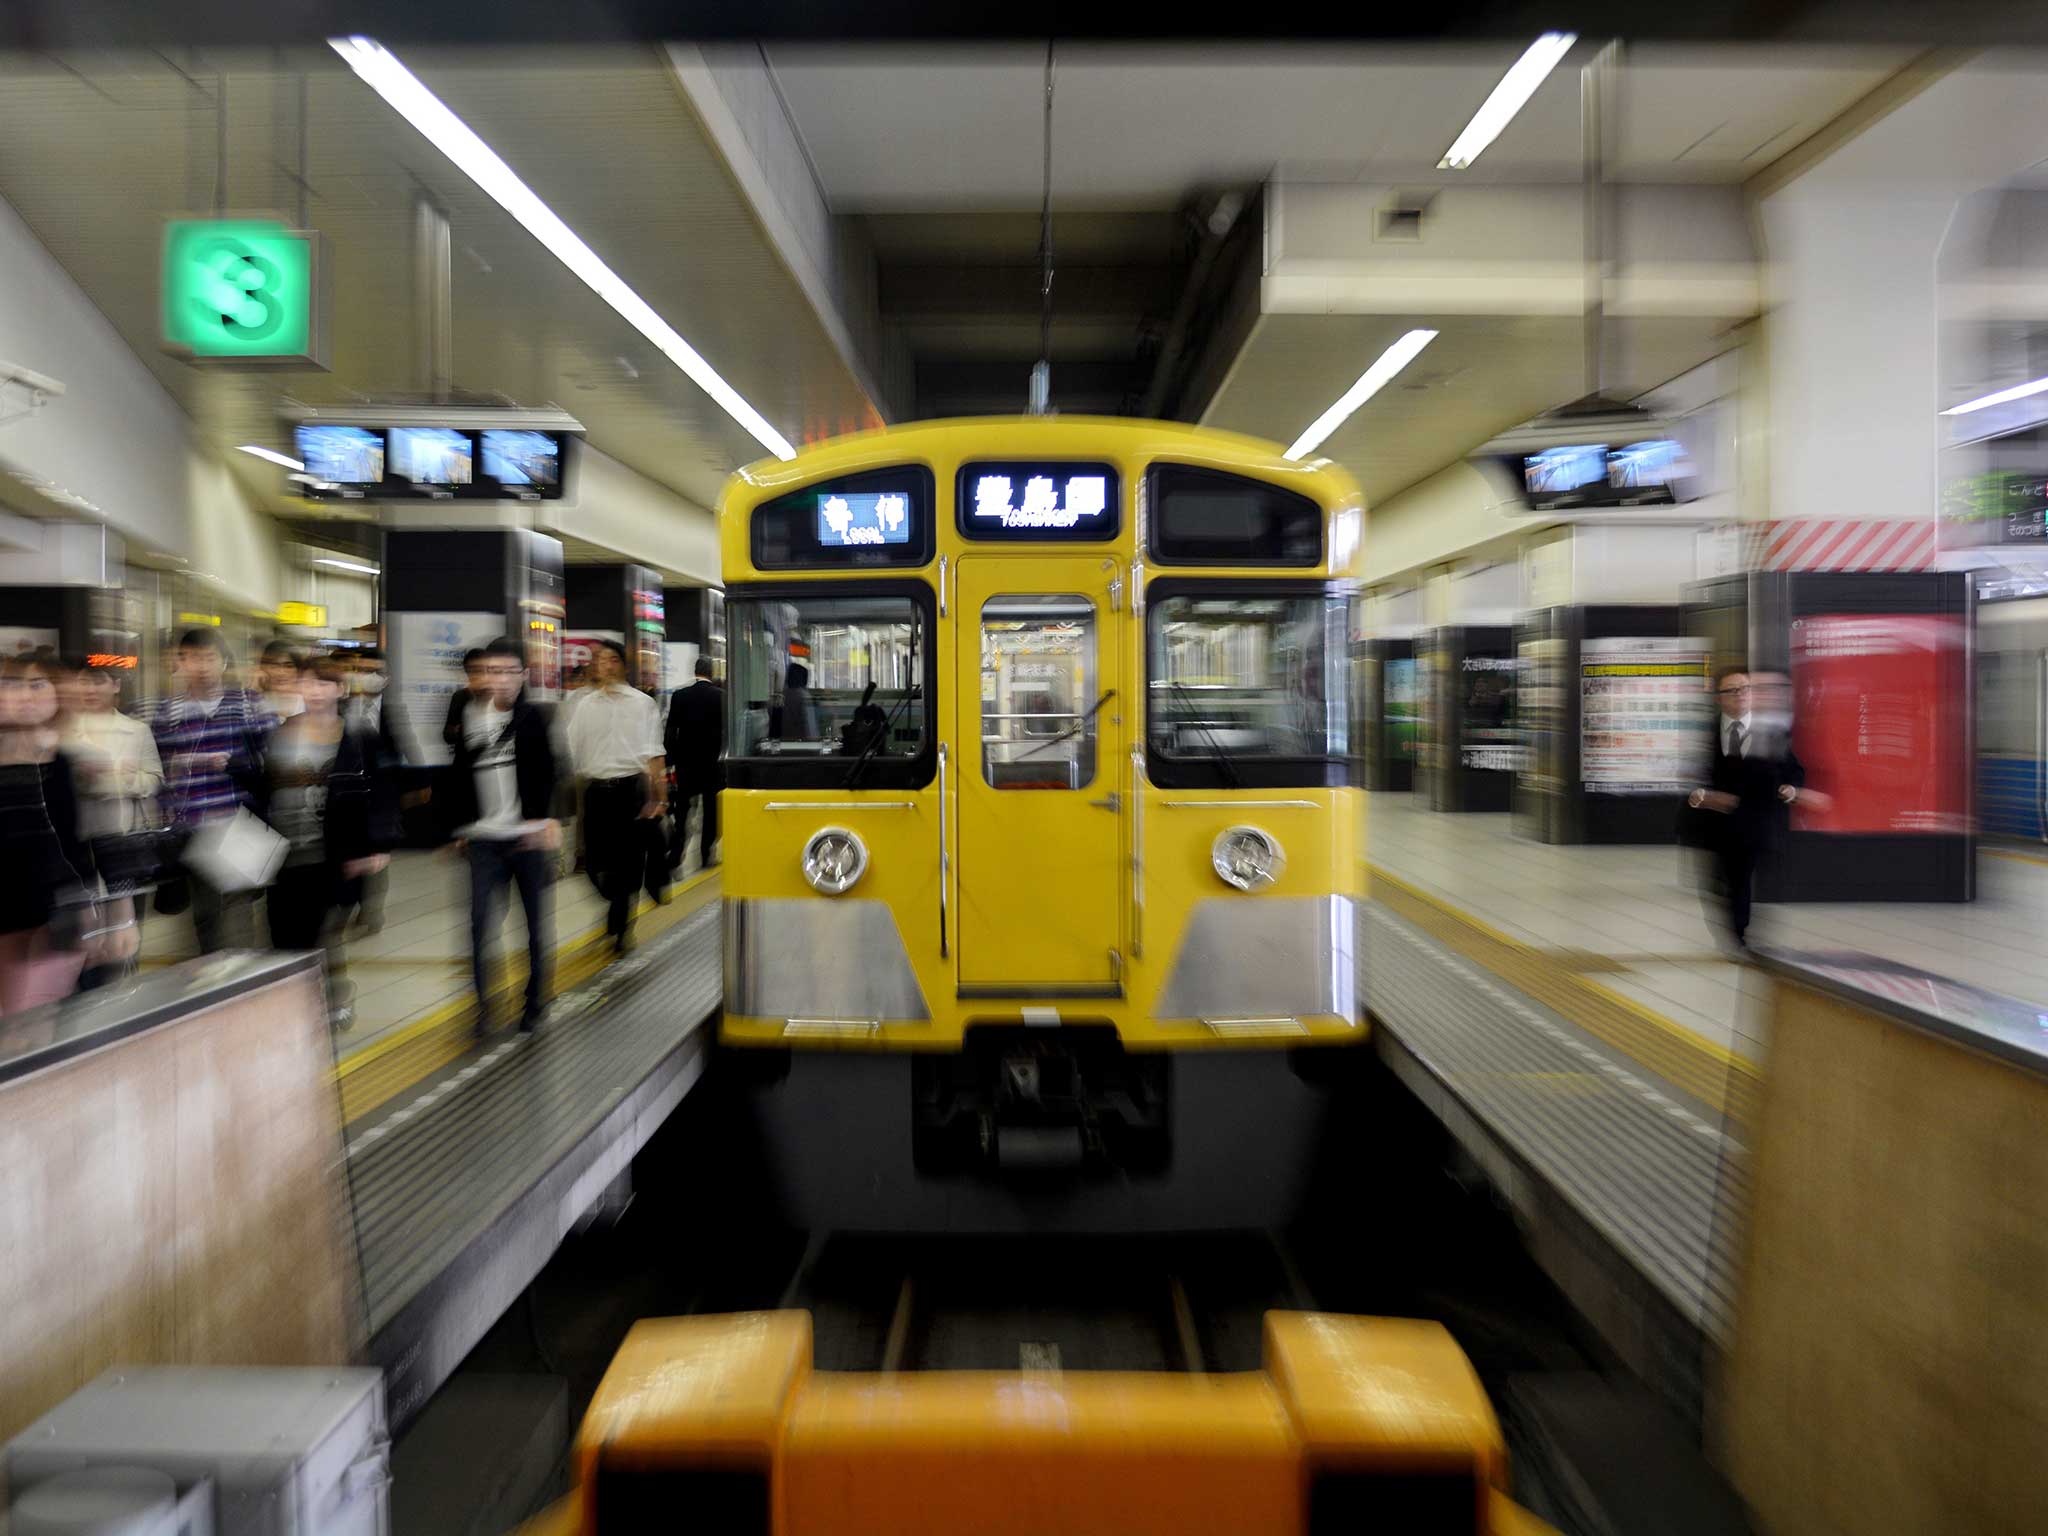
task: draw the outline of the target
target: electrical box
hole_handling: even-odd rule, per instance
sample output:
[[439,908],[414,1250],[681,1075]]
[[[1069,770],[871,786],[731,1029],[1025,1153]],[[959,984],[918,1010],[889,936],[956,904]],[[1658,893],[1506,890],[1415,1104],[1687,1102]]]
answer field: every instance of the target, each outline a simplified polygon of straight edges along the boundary
[[202,1484],[212,1484],[211,1530],[215,1536],[389,1536],[389,1441],[380,1372],[374,1369],[137,1367],[110,1370],[28,1427],[4,1448],[7,1494],[15,1506],[41,1482],[86,1468],[136,1468],[169,1476],[187,1506]]

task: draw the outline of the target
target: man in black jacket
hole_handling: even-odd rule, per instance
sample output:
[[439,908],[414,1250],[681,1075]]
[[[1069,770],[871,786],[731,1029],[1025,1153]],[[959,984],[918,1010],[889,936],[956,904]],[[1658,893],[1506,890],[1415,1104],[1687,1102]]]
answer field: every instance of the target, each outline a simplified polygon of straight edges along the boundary
[[1821,798],[1804,789],[1805,771],[1790,747],[1787,723],[1760,708],[1770,677],[1733,670],[1723,674],[1718,685],[1720,711],[1712,753],[1709,785],[1693,790],[1687,800],[1696,818],[1697,841],[1713,858],[1714,882],[1737,950],[1744,949],[1751,914],[1753,881],[1758,864],[1776,842],[1788,807],[1803,797]]
[[720,761],[724,744],[724,691],[713,681],[714,667],[709,657],[697,657],[694,683],[673,693],[665,730],[665,751],[675,779],[674,822],[668,857],[670,870],[679,868],[684,859],[690,801],[702,800],[700,851],[702,866],[711,867],[717,834],[717,800],[721,779]]
[[464,707],[446,786],[434,796],[448,834],[466,852],[471,874],[471,950],[480,1034],[489,1028],[487,948],[498,919],[501,892],[508,883],[518,887],[527,927],[529,969],[520,1028],[528,1032],[538,1025],[547,998],[549,934],[546,901],[554,851],[560,848],[561,827],[552,814],[558,771],[547,717],[525,695],[525,660],[516,644],[502,637],[486,647],[479,666],[485,690]]

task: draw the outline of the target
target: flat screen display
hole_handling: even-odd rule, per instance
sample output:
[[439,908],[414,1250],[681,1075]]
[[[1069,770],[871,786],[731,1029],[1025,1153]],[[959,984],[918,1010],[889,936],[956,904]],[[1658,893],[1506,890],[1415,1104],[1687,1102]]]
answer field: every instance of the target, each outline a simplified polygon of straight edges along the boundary
[[817,494],[816,535],[820,548],[836,548],[908,544],[911,538],[912,522],[909,496],[904,491],[883,491],[864,493],[829,491]]
[[343,486],[373,486],[383,481],[385,472],[385,434],[380,430],[353,426],[301,425],[295,429],[296,455],[305,466],[305,473],[314,481]]
[[1581,499],[1587,487],[1598,486],[1604,491],[1608,476],[1606,445],[1575,445],[1548,449],[1525,457],[1523,463],[1526,490],[1532,504],[1539,507],[1555,506],[1567,501]]
[[483,475],[501,485],[539,491],[550,491],[561,486],[561,437],[555,433],[525,430],[486,430],[481,434]]
[[469,432],[440,428],[392,428],[389,432],[389,467],[394,476],[416,486],[441,487],[467,486],[473,482],[473,445]]
[[982,540],[1094,541],[1112,537],[1118,529],[1118,478],[1113,466],[1097,463],[1005,461],[968,464],[961,469],[957,488],[959,528],[964,537]]
[[1614,448],[1608,455],[1607,466],[1608,489],[1621,501],[1676,500],[1675,487],[1693,478],[1693,466],[1682,444],[1673,439],[1658,439]]

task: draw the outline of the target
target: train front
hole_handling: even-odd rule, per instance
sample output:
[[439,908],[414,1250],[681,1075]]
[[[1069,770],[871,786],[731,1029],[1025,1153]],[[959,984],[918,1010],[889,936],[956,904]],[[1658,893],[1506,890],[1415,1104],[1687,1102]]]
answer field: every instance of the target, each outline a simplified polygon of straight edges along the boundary
[[736,475],[720,510],[727,591],[726,994],[721,1069],[750,1096],[772,1168],[794,1219],[837,1227],[1133,1229],[1273,1224],[1304,1180],[1348,1047],[1362,1039],[1355,946],[1363,799],[1352,786],[1346,657],[1362,509],[1354,485],[1332,465],[1291,463],[1271,445],[1166,423],[1038,418],[933,423],[845,439]]

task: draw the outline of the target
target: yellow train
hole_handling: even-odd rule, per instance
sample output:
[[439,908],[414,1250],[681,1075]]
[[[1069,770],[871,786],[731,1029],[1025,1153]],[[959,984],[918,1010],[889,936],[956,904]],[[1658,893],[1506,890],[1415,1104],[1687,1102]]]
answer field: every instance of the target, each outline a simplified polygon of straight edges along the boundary
[[1302,1167],[1322,1103],[1306,1056],[1361,1039],[1354,943],[1363,796],[1354,788],[1347,650],[1364,511],[1358,487],[1334,464],[1291,462],[1272,444],[1175,424],[1116,419],[1002,418],[920,424],[836,440],[742,470],[728,483],[719,516],[728,616],[724,1048],[753,1070],[775,1166],[794,1205],[835,1226],[962,1221],[966,1190],[993,1171],[1068,1169],[979,1208],[1029,1225],[1049,1210],[1080,1225],[1196,1224],[1273,1219],[1276,1185]]

